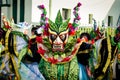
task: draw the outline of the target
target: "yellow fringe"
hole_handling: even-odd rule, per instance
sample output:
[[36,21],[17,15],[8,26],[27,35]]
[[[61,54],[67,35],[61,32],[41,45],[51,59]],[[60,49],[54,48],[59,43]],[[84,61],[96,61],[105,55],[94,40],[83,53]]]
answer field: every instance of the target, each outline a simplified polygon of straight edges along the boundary
[[8,30],[5,37],[5,53],[8,53],[8,54],[11,59],[12,60],[15,71],[17,78],[17,80],[20,80],[20,75],[19,74],[17,65],[14,59],[14,55],[9,53],[8,49],[8,41],[9,35],[11,31],[12,30]]
[[14,51],[17,57],[18,57],[18,53],[19,54],[17,51],[16,46],[17,48],[16,43],[17,45],[16,39],[16,35],[13,35],[14,42],[13,40],[14,44],[13,45]]
[[105,73],[107,69],[110,64],[111,58],[111,48],[110,37],[108,35],[107,39],[108,51],[108,58],[104,68],[103,69],[104,74]]
[[12,53],[10,56],[13,63],[13,64],[17,78],[17,80],[20,80],[21,79],[19,73],[17,64],[14,58],[14,55]]
[[[98,63],[95,67],[96,70],[100,65],[101,58],[100,51],[100,50],[102,46],[100,43],[100,46],[98,50],[99,51],[98,56]],[[102,41],[104,38],[101,40]]]

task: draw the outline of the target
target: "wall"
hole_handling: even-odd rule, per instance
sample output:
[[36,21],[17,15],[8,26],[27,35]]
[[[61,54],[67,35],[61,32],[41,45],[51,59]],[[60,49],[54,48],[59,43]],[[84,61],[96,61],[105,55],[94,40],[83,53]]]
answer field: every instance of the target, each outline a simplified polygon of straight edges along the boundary
[[25,0],[25,16],[24,17],[26,22],[31,23],[32,15],[32,0]]
[[[51,5],[50,8],[48,3],[50,3],[46,0],[32,0],[35,1],[38,5],[38,3],[43,4],[44,4],[46,8],[48,13],[47,15],[50,19],[54,21],[57,14],[58,10],[62,11],[62,8],[66,8],[71,9],[71,22],[74,16],[73,15],[73,8],[78,4],[76,3],[80,2],[82,3],[82,7],[81,5],[79,13],[81,17],[81,22],[80,20],[81,25],[88,26],[89,24],[88,25],[88,20],[89,16],[87,15],[92,14],[93,14],[93,18],[94,18],[98,21],[96,22],[100,22],[101,26],[103,24],[101,24],[108,12],[115,0],[97,0],[93,1],[89,0],[58,0],[60,1],[56,0],[48,0],[51,1]],[[38,19],[39,17],[38,15],[34,21]],[[38,10],[37,12],[35,12],[37,15]],[[37,22],[38,24],[38,21]]]
[[[44,4],[47,10],[47,17],[48,17],[54,21],[55,18],[59,9],[62,10],[62,8],[66,8],[71,9],[71,22],[73,17],[73,9],[79,1],[80,2],[82,3],[82,7],[81,5],[79,13],[81,17],[81,22],[80,20],[81,25],[83,25],[87,26],[88,24],[88,20],[89,14],[93,14],[93,16],[97,21],[102,22],[100,21],[105,20],[105,23],[107,23],[107,16],[110,15],[114,16],[113,22],[115,26],[116,25],[117,19],[119,15],[120,11],[119,13],[120,9],[119,6],[120,0],[97,0],[93,1],[87,0],[58,0],[60,1],[56,0],[25,0],[25,13],[24,17],[26,22],[34,24],[39,24],[40,16],[40,12],[36,11],[33,10],[37,9],[37,8],[38,3],[40,6],[40,4]],[[8,8],[3,8],[2,11],[5,15],[7,15],[8,18],[11,18],[12,16],[12,6],[10,7]],[[17,20],[17,24],[20,20],[19,19],[20,14],[19,16],[20,11],[19,13],[20,5],[19,7],[20,0],[16,0],[18,1],[18,6],[17,6],[18,11]],[[33,2],[37,3],[37,5],[33,5]],[[33,16],[37,17],[35,18],[37,19],[33,19]],[[12,5],[12,1],[13,0],[10,0],[11,4]],[[112,5],[112,4],[114,1],[115,3]],[[49,5],[49,1],[51,1],[50,3]],[[37,20],[39,21],[34,21]],[[112,6],[112,8],[110,7]],[[33,14],[34,13],[36,14]]]
[[[10,4],[10,7],[2,7],[2,14],[0,15],[5,16],[6,16],[9,21],[12,17],[13,19],[13,0],[8,0]],[[17,0],[17,7],[16,5],[17,9],[17,22],[15,23],[19,23],[20,21],[20,3],[19,5],[20,1],[21,0]],[[4,4],[6,0],[3,0],[3,2]]]
[[55,20],[58,10],[60,10],[62,14],[62,8],[66,8],[71,9],[71,22],[73,17],[74,17],[73,14],[73,8],[76,6],[79,1],[80,0],[62,0],[56,1],[58,0],[52,0],[51,13],[51,20]]
[[[8,7],[2,7],[2,15],[4,15],[9,18],[11,17],[12,13],[12,6]],[[5,0],[1,0],[3,1],[3,3],[4,5],[6,1]],[[10,4],[12,4],[12,0],[9,0]]]
[[[2,23],[2,17],[5,16],[10,19],[12,16],[12,6],[8,7],[2,7],[1,10],[2,14],[1,12],[1,25]],[[10,4],[12,4],[12,0],[9,0]],[[3,0],[3,3],[5,3],[5,0]]]
[[118,27],[116,26],[118,19],[118,18],[120,14],[120,7],[119,9],[120,5],[120,0],[115,0],[115,1],[111,8],[106,16],[104,20],[105,20],[106,24],[108,23],[108,16],[113,16],[113,27]]

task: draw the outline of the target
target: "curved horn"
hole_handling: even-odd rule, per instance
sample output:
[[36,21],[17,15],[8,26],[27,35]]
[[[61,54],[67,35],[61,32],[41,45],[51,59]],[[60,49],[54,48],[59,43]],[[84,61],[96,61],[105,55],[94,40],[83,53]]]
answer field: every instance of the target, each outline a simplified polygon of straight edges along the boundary
[[73,21],[73,24],[72,24],[75,28],[79,25],[78,22],[81,18],[80,17],[78,13],[79,9],[80,11],[80,6],[82,5],[80,2],[76,5],[78,6],[75,6],[73,10],[74,10],[73,13],[75,17]]
[[46,8],[45,9],[44,5],[39,5],[38,7],[42,12],[40,20],[40,27],[45,26],[47,22],[48,18],[46,17],[47,13]]

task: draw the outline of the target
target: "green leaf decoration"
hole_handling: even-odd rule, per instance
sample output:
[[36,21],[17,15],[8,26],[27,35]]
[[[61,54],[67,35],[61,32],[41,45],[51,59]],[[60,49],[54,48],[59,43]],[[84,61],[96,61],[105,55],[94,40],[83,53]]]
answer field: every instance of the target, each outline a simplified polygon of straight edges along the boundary
[[76,42],[76,39],[72,37],[69,37],[67,44],[65,46],[65,52],[64,50],[65,53],[73,51],[72,50],[72,46],[73,48]]
[[66,20],[59,28],[59,33],[64,31],[67,30],[68,25],[70,18]]
[[46,9],[43,9],[45,10],[43,11],[45,16],[47,13]]
[[75,28],[79,26],[79,24],[73,23],[73,25]]
[[57,16],[55,20],[55,23],[50,20],[49,18],[48,22],[49,21],[50,28],[51,30],[56,32],[59,33],[63,31],[67,30],[68,24],[70,20],[70,18],[68,19],[63,23],[63,20],[59,9]]
[[49,19],[48,19],[50,27],[51,30],[54,31],[58,32],[59,30],[59,29],[56,24]]
[[60,55],[65,54],[70,55],[72,50],[73,50],[74,46],[76,42],[76,38],[72,38],[74,37],[72,36],[68,38],[68,41],[65,46],[65,50],[66,51],[62,52],[57,51],[59,52],[55,51],[57,52],[52,52],[52,47],[50,43],[48,38],[44,38],[43,41],[44,46],[48,48],[49,52],[48,56],[51,57],[54,55],[56,58],[57,56],[55,55]]
[[47,50],[52,50],[52,48],[48,38],[44,38],[43,40],[43,44],[49,49]]
[[63,22],[62,15],[61,17],[60,9],[57,14],[57,16],[55,20],[55,24],[59,27]]
[[120,42],[118,42],[117,46],[120,51]]

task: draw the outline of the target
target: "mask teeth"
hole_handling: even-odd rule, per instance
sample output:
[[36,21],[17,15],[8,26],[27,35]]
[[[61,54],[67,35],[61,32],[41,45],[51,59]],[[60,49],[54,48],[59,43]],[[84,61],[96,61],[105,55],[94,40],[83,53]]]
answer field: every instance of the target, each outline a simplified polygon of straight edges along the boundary
[[53,48],[56,49],[62,49],[62,45],[54,45]]
[[54,44],[53,47],[53,51],[63,51],[63,45],[61,44],[62,45],[58,45]]

